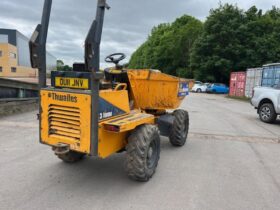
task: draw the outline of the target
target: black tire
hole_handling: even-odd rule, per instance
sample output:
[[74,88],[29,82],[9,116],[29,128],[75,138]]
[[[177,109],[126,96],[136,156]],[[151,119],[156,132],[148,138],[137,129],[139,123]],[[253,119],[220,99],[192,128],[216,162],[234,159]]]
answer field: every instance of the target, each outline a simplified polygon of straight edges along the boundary
[[203,92],[202,91],[199,87],[196,92],[199,93]]
[[264,103],[266,104],[261,105],[259,109],[259,114],[260,120],[266,123],[272,123],[276,121],[277,117],[277,115],[274,108],[273,104],[269,103]]
[[126,147],[127,154],[126,152],[125,168],[130,178],[137,181],[146,182],[152,177],[156,170],[160,156],[160,137],[159,132],[157,127],[153,125],[141,125],[134,130],[128,139],[128,143]]
[[69,151],[68,153],[62,154],[57,154],[58,158],[62,160],[67,163],[74,163],[79,161],[83,159],[85,155],[85,154],[80,153],[73,151]]
[[173,146],[182,146],[186,143],[187,135],[188,137],[189,125],[189,115],[187,111],[183,110],[175,110],[173,113],[174,117],[174,121],[172,126],[169,138],[170,142]]

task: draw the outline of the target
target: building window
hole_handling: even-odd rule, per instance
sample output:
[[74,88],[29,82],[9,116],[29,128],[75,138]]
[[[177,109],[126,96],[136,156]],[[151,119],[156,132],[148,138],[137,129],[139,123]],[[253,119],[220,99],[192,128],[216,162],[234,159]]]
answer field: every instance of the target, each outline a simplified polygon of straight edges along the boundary
[[16,54],[11,52],[10,53],[10,58],[16,59]]
[[0,34],[0,43],[8,43],[8,35],[2,34]]
[[0,72],[3,72],[3,67],[0,67]]
[[0,57],[2,57],[3,56],[3,52],[1,50],[0,52]]
[[17,69],[15,67],[11,67],[11,72],[15,73]]

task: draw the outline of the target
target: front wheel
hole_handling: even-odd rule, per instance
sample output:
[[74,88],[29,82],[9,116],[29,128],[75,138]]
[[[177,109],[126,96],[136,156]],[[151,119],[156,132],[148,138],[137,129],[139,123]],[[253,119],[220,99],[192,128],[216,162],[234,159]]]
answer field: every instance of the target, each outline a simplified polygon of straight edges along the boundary
[[266,123],[272,123],[277,120],[277,115],[274,108],[273,104],[269,103],[266,103],[262,105],[259,110],[259,116],[261,120],[262,121]]
[[126,155],[125,168],[127,172],[129,177],[134,180],[139,181],[146,182],[152,177],[156,170],[160,156],[160,137],[159,132],[157,127],[153,125],[141,125],[132,132],[128,139],[128,143],[126,147],[127,152]]
[[174,121],[172,126],[171,131],[169,138],[170,142],[173,146],[182,146],[186,143],[187,135],[188,137],[189,125],[189,115],[187,111],[183,110],[175,110],[173,113],[174,117]]

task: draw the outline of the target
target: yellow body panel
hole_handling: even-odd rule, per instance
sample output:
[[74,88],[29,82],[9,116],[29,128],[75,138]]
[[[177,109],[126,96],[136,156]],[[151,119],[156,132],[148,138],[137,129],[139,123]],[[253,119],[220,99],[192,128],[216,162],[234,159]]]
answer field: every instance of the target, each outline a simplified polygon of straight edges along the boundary
[[128,94],[127,90],[114,91],[112,90],[101,90],[99,94],[100,94],[100,97],[104,99],[113,105],[117,107],[127,113],[131,112],[130,111],[129,103]]
[[178,93],[180,88],[180,83],[185,80],[165,74],[155,70],[128,70],[128,75],[136,107],[145,110],[150,109],[157,110],[174,109],[178,107],[184,98],[185,97],[178,97]]
[[102,124],[104,123],[100,123],[99,126],[99,132],[98,151],[98,156],[101,158],[105,158],[125,148],[127,141],[128,132],[118,133],[110,132],[105,130]]
[[80,152],[90,154],[90,141],[91,133],[90,129],[91,123],[91,96],[86,94],[69,93],[65,92],[42,90],[41,93],[41,105],[42,109],[41,118],[41,142],[50,145],[56,145],[59,143],[64,143],[70,145],[70,149]]

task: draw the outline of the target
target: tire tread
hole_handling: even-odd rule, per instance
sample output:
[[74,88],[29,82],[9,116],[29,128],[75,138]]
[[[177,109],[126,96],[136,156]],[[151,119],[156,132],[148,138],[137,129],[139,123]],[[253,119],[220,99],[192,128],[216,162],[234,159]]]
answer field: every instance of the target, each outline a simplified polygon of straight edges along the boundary
[[[189,115],[187,111],[183,110],[175,110],[173,114],[175,119],[174,120],[171,132],[169,137],[170,143],[174,146],[183,146],[186,142],[187,137],[189,128]],[[182,126],[185,122],[186,124],[187,134],[184,133],[184,130]]]
[[[128,139],[128,143],[126,147],[126,151],[127,151],[126,155],[125,168],[130,178],[137,181],[148,181],[152,176],[155,172],[158,163],[159,157],[159,153],[154,169],[150,170],[147,170],[146,165],[146,153],[152,140],[156,139],[155,140],[160,144],[160,139],[159,134],[158,128],[156,126],[152,125],[142,125],[135,129]],[[159,145],[159,149],[160,151],[160,145]]]

